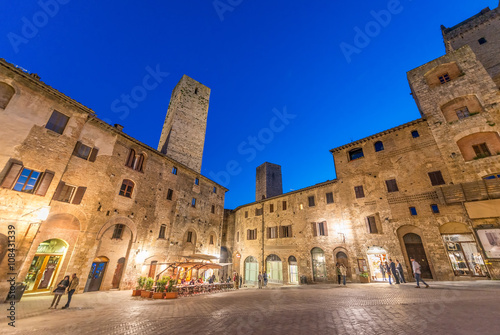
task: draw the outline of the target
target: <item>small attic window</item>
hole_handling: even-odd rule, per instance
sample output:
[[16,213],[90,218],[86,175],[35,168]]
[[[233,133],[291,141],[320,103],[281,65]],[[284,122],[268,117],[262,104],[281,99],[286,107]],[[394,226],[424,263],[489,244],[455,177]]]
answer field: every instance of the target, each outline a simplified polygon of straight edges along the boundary
[[487,40],[483,37],[479,39],[478,42],[480,45],[487,43]]
[[443,74],[439,76],[439,80],[441,84],[444,84],[450,81],[451,81],[451,79],[448,73],[444,73],[446,74]]

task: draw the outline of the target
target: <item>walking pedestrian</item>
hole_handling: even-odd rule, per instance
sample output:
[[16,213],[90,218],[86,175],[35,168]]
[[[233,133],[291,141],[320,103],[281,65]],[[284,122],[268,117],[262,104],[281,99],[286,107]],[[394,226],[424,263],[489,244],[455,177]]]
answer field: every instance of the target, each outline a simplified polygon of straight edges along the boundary
[[382,275],[383,281],[386,281],[386,273],[384,265],[381,261],[379,267]]
[[52,308],[57,309],[57,306],[60,301],[60,300],[66,289],[69,285],[69,275],[68,275],[64,277],[64,278],[57,286],[55,290],[53,291],[55,295],[51,305],[49,308],[50,309]]
[[239,289],[239,277],[238,273],[235,273],[234,284],[236,289]]
[[263,283],[263,279],[262,272],[259,272],[258,279],[258,288],[261,289],[262,289]]
[[241,274],[239,277],[239,287],[242,287],[242,279],[243,281]]
[[388,278],[389,284],[392,285],[391,278],[391,273],[389,265],[387,261],[385,261],[384,268]]
[[342,277],[344,287],[346,284],[346,279],[347,269],[344,264],[341,264],[340,266],[340,270]]
[[336,263],[336,270],[338,282],[339,287],[341,284],[341,280],[342,276],[340,267],[339,263]]
[[396,269],[398,273],[400,278],[400,282],[402,283],[406,283],[404,276],[403,268],[400,262],[396,259]]
[[72,296],[75,292],[79,284],[79,279],[76,274],[75,272],[72,276],[71,280],[67,289],[68,293],[68,299],[66,305],[61,308],[64,309],[69,308],[69,306],[71,302]]
[[391,272],[395,281],[395,283],[399,285],[400,283],[399,278],[399,274],[397,272],[395,263],[391,260],[393,259],[389,259],[390,263],[390,266]]
[[420,288],[419,281],[423,281],[421,282],[427,286],[424,287],[428,288],[429,286],[421,277],[421,267],[419,263],[412,257],[410,259],[412,263],[412,267],[417,284],[416,288]]
[[268,276],[266,272],[264,271],[263,275],[264,287],[267,287],[268,280]]

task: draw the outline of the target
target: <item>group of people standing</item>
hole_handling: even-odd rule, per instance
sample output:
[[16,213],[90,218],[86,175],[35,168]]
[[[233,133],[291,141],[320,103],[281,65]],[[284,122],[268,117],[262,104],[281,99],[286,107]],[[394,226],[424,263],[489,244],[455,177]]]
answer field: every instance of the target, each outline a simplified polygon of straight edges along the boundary
[[259,272],[258,279],[258,288],[261,289],[264,287],[266,287],[268,282],[268,276],[266,272]]
[[[405,279],[402,265],[397,258],[395,264],[391,258],[389,258],[389,261],[381,262],[380,265],[380,269],[384,282],[386,279],[386,274],[390,285],[392,285],[392,278],[395,284],[408,283]],[[427,289],[429,286],[426,282],[421,279],[421,267],[419,263],[415,261],[413,257],[410,258],[412,265],[413,272],[417,283],[416,288],[420,288],[420,280],[424,284]]]
[[56,310],[62,296],[67,290],[68,294],[68,299],[66,305],[61,308],[64,309],[69,308],[72,296],[76,290],[79,284],[79,280],[75,272],[70,279],[69,275],[65,276],[64,278],[57,286],[54,290],[54,297],[51,305],[48,309],[54,308]]
[[336,263],[336,270],[337,274],[338,284],[340,286],[342,281],[344,287],[346,284],[347,267],[343,264]]

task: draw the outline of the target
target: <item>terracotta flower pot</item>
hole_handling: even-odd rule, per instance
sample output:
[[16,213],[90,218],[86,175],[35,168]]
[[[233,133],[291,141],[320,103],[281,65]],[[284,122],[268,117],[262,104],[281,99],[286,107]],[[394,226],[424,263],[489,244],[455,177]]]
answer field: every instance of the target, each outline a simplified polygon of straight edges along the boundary
[[154,293],[153,294],[153,299],[163,299],[165,295],[165,293],[163,292],[156,292]]
[[169,292],[165,293],[165,299],[177,299],[178,297],[178,292]]
[[141,294],[142,290],[133,290],[132,295],[133,296],[141,296]]
[[151,298],[153,294],[153,292],[144,290],[141,293],[141,297],[144,298]]

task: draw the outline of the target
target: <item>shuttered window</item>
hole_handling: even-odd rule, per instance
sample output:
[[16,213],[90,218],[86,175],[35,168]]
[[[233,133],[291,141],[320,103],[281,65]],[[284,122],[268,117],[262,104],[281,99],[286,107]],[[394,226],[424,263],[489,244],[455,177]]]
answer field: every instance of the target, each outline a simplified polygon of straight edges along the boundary
[[121,239],[122,237],[125,226],[126,225],[120,224],[116,224],[114,229],[112,239]]
[[313,232],[313,236],[328,236],[328,229],[327,222],[325,221],[321,222],[313,222],[312,225]]
[[288,226],[281,226],[280,229],[280,238],[287,238],[292,237],[292,226],[290,225],[286,225]]
[[390,179],[392,180],[387,180],[385,181],[387,189],[387,190],[389,193],[394,192],[400,191],[399,190],[395,179]]
[[20,192],[33,194],[41,196],[45,196],[48,189],[54,177],[54,172],[46,170],[44,173],[26,168],[25,169],[21,163],[12,163],[7,173],[2,182],[1,187],[15,190]]
[[273,239],[278,238],[278,227],[268,227],[267,230],[267,238],[269,239]]
[[356,198],[364,198],[365,196],[363,186],[356,186],[354,187],[355,193]]
[[430,172],[428,173],[432,186],[443,185],[445,184],[441,171],[433,171],[435,172]]
[[270,214],[271,213],[275,212],[274,211],[274,204],[270,204],[269,207]]
[[257,238],[257,229],[252,229],[254,230],[247,230],[247,240],[256,240]]
[[309,195],[308,200],[309,207],[314,207],[315,205],[315,198],[314,196],[310,196]]
[[287,201],[282,201],[282,210],[286,210],[287,208]]
[[263,208],[256,208],[255,211],[255,215],[257,216],[261,216],[263,213]]
[[59,112],[54,110],[45,127],[48,129],[60,134],[62,134],[63,133],[69,119],[69,117]]
[[327,193],[326,194],[326,203],[329,204],[334,203],[333,193],[331,192]]
[[377,234],[378,232],[378,228],[377,228],[375,216],[370,216],[366,218],[368,231],[371,234]]
[[78,205],[80,204],[86,191],[87,187],[79,187],[68,185],[65,182],[61,181],[58,186],[54,194],[53,199],[54,200],[73,204]]
[[82,142],[78,141],[74,148],[73,155],[74,155],[80,158],[94,162],[96,159],[98,153],[98,149],[96,148],[92,148],[88,146],[83,144]]

